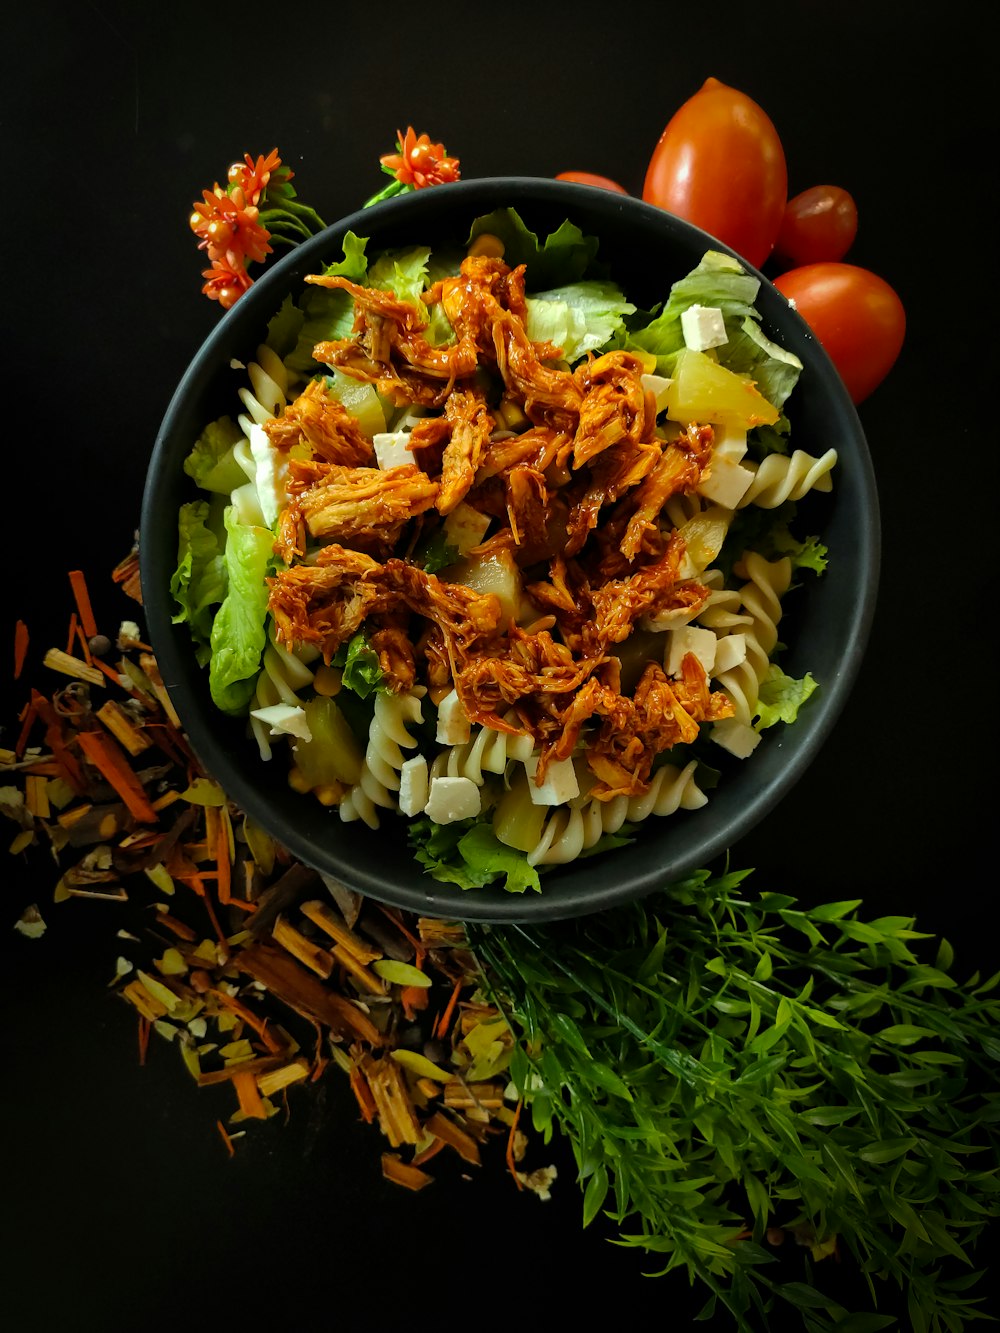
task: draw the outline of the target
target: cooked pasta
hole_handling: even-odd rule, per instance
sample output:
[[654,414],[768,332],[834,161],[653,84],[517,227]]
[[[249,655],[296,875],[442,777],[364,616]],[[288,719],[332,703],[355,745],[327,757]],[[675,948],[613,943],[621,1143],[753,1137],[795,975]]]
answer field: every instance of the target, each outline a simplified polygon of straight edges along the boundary
[[510,734],[487,727],[478,727],[467,742],[441,750],[430,763],[429,780],[439,776],[466,777],[481,787],[486,781],[488,775],[503,775],[512,760],[526,761],[532,755],[533,743],[531,736],[523,734]]
[[739,507],[743,508],[752,503],[764,508],[773,509],[789,500],[798,502],[811,490],[828,491],[832,489],[831,473],[837,461],[837,451],[831,448],[817,458],[801,450],[796,450],[790,455],[771,453],[755,468],[753,480],[739,502]]
[[257,680],[250,708],[250,725],[262,759],[270,759],[273,751],[271,741],[275,731],[266,714],[261,716],[261,710],[272,710],[282,704],[294,709],[300,706],[302,692],[308,690],[314,680],[314,673],[306,659],[315,660],[315,654],[303,649],[292,652],[278,642],[271,624],[268,635],[268,643],[264,651],[261,670]]
[[250,386],[239,389],[239,397],[246,411],[239,416],[238,421],[245,435],[249,438],[252,424],[262,425],[267,421],[282,414],[289,401],[289,376],[284,363],[271,348],[262,344],[257,350],[257,359],[249,364],[247,368]]
[[379,827],[378,808],[397,809],[400,784],[400,771],[404,762],[403,748],[414,749],[418,742],[409,727],[423,720],[422,699],[426,691],[420,687],[404,693],[379,692],[376,696],[360,780],[346,792],[340,804],[341,818],[346,822],[360,819],[373,828]]
[[[715,681],[731,699],[735,707],[733,721],[749,728],[756,711],[760,684],[770,667],[770,656],[777,642],[777,626],[782,614],[781,597],[787,591],[791,577],[791,562],[786,556],[770,563],[755,552],[746,552],[741,567],[749,579],[739,590],[741,606],[750,619],[750,624],[737,631],[743,634],[746,650],[742,660],[736,666],[716,676]],[[722,734],[731,729],[725,724]]]

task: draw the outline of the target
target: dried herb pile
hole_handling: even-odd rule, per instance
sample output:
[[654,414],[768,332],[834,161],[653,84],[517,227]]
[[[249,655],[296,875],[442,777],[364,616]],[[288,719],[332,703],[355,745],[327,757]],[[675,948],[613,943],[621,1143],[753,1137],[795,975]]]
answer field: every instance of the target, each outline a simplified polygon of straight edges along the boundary
[[[286,1107],[289,1087],[318,1081],[331,1068],[347,1076],[362,1118],[378,1127],[387,1142],[381,1165],[387,1178],[414,1190],[432,1182],[427,1163],[443,1148],[478,1166],[484,1145],[498,1139],[498,1162],[506,1159],[519,1185],[545,1192],[550,1173],[520,1170],[526,1139],[517,1128],[518,1100],[506,1095],[513,1038],[504,1018],[479,993],[479,974],[461,928],[373,904],[292,859],[270,835],[241,812],[199,765],[186,740],[138,623],[124,619],[113,638],[99,631],[81,571],[69,576],[74,599],[65,648],[50,648],[43,657],[56,688],[30,688],[13,746],[0,752],[0,810],[18,826],[9,850],[20,856],[48,846],[59,865],[52,900],[98,899],[147,904],[144,926],[127,932],[114,989],[136,1011],[140,1057],[144,1060],[151,1036],[171,1041],[198,1087],[231,1085],[234,1113],[217,1127],[230,1153],[249,1122],[268,1119]],[[141,599],[134,551],[113,573],[127,595]],[[38,934],[47,925],[38,904],[30,904],[16,924],[25,934]],[[21,675],[29,638],[24,624],[17,631],[15,674]]]
[[[9,849],[22,857],[48,849],[58,863],[53,899],[109,899],[146,904],[143,928],[127,935],[114,990],[136,1013],[141,1055],[154,1036],[174,1043],[197,1086],[231,1085],[234,1109],[219,1131],[230,1153],[250,1123],[276,1115],[302,1089],[328,1075],[348,1078],[361,1117],[383,1135],[382,1168],[388,1178],[416,1191],[432,1181],[431,1158],[448,1150],[468,1165],[505,1160],[517,1183],[547,1197],[552,1169],[523,1170],[523,1161],[559,1133],[576,1156],[584,1226],[603,1214],[659,1274],[678,1269],[707,1290],[706,1318],[727,1310],[738,1330],[771,1330],[777,1309],[796,1310],[804,1329],[861,1333],[896,1325],[895,1305],[917,1333],[959,1330],[987,1314],[975,1246],[1000,1212],[999,974],[956,980],[948,942],[934,942],[904,915],[862,920],[857,899],[809,907],[787,895],[749,889],[746,872],[694,875],[638,905],[542,928],[461,925],[413,916],[366,900],[298,863],[229,801],[191,754],[137,623],[125,619],[113,640],[98,631],[82,575],[76,572],[66,645],[44,654],[55,688],[29,688],[13,746],[0,752],[0,809],[15,825]],[[861,1308],[852,1311],[822,1290],[831,1262],[851,1271]],[[115,583],[138,598],[135,553],[114,570]],[[44,912],[32,903],[16,924],[28,936],[45,930]],[[18,627],[14,674],[24,667],[29,631]]]

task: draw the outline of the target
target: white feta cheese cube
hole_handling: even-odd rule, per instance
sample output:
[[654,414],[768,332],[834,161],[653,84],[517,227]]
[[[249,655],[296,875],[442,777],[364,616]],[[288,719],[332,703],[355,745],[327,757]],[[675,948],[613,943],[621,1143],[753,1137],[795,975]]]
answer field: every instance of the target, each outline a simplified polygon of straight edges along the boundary
[[452,689],[441,701],[438,708],[436,739],[439,744],[451,746],[465,744],[471,738],[471,725],[456,691]]
[[407,816],[413,816],[425,810],[429,794],[428,764],[425,757],[418,755],[403,762],[400,771],[400,785],[398,797],[400,812]]
[[701,663],[707,674],[711,674],[714,665],[718,640],[712,630],[694,626],[688,626],[671,632],[664,664],[667,674],[676,677],[681,675],[683,658],[689,653],[693,653]]
[[762,736],[751,727],[733,718],[726,718],[714,724],[711,731],[711,739],[738,758],[747,758],[760,742]]
[[746,659],[746,635],[738,631],[721,636],[717,641],[714,666],[712,674],[717,676],[734,668]]
[[754,472],[729,458],[713,453],[709,469],[701,478],[697,487],[697,492],[713,503],[721,505],[729,509],[735,509],[754,479]]
[[686,346],[694,351],[704,351],[723,344],[728,341],[721,309],[693,304],[681,314],[681,327]]
[[741,462],[746,453],[747,449],[747,432],[745,427],[733,422],[713,424],[713,459],[723,457],[733,462]]
[[414,456],[407,446],[409,441],[409,433],[406,429],[393,432],[375,433],[372,441],[379,467],[383,470],[414,463]]
[[547,768],[544,782],[539,786],[535,780],[538,762],[538,756],[531,756],[525,763],[531,800],[534,804],[547,806],[563,804],[579,795],[579,785],[575,767],[571,759],[551,761]]
[[311,740],[311,732],[305,712],[301,706],[284,703],[278,703],[273,705],[252,710],[250,715],[268,727],[272,736],[281,733],[292,735],[306,741]]
[[479,788],[470,778],[439,776],[431,780],[429,794],[424,811],[432,821],[438,824],[446,824],[477,816],[481,810],[481,794]]
[[652,373],[643,373],[640,380],[643,391],[654,393],[655,409],[657,415],[665,409],[667,405],[668,392],[673,382],[672,379]]

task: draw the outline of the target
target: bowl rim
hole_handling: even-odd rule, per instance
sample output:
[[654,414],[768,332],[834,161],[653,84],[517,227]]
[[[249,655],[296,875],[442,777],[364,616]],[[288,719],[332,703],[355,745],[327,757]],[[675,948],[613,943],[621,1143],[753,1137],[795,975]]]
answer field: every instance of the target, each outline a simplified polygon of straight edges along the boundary
[[[483,177],[398,195],[347,214],[272,263],[219,321],[195,351],[166,407],[151,453],[143,491],[138,536],[143,604],[149,638],[164,682],[192,748],[239,809],[264,824],[291,855],[320,873],[382,903],[430,916],[491,923],[550,920],[585,915],[646,896],[667,883],[707,866],[771,813],[811,764],[838,720],[857,679],[873,623],[880,572],[880,513],[874,469],[858,413],[823,347],[766,276],[719,240],[649,203],[591,186],[534,177]],[[247,354],[297,278],[316,268],[320,256],[334,257],[347,231],[376,238],[372,253],[395,242],[379,239],[379,233],[412,226],[416,245],[422,219],[435,221],[453,207],[469,219],[505,206],[523,211],[525,206],[562,211],[588,235],[601,236],[599,225],[577,221],[583,213],[608,220],[629,217],[663,235],[664,243],[729,253],[762,283],[757,303],[766,332],[774,337],[776,315],[803,347],[852,444],[855,489],[860,499],[861,521],[853,532],[860,575],[842,632],[846,647],[832,679],[826,678],[795,725],[794,753],[779,778],[758,789],[720,830],[712,818],[683,841],[686,851],[630,875],[569,884],[543,881],[542,893],[513,894],[495,886],[466,890],[434,880],[414,863],[414,883],[391,883],[350,858],[351,826],[338,822],[337,829],[347,835],[338,856],[294,826],[275,826],[266,794],[217,736],[220,715],[205,714],[203,675],[172,621],[172,603],[162,567],[144,560],[150,533],[163,545],[165,515],[158,497],[178,487],[181,455],[170,446],[188,400],[208,392],[223,366],[219,356],[236,340]],[[719,803],[719,793],[712,793],[708,807]],[[664,288],[682,274],[667,275]],[[176,546],[176,512],[171,513]]]

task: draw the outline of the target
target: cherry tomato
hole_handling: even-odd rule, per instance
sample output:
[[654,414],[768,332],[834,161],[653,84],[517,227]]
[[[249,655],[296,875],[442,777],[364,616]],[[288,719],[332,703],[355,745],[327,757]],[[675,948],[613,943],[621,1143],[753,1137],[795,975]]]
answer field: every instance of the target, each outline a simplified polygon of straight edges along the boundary
[[711,78],[676,111],[664,130],[649,161],[642,198],[693,223],[726,244],[754,266],[762,265],[774,247],[787,199],[787,171],[784,150],[775,127],[760,106],[743,93]]
[[821,262],[792,269],[774,280],[774,284],[795,306],[831,358],[855,404],[860,403],[882,382],[896,361],[904,341],[906,321],[904,308],[898,295],[888,283],[867,269],[841,262]]
[[568,171],[557,174],[554,179],[590,185],[623,194],[629,193],[619,183],[606,176],[584,172]]
[[788,201],[775,244],[775,255],[788,263],[798,266],[818,262],[842,260],[854,242],[858,226],[858,212],[853,196],[839,186],[816,185],[798,194]]

